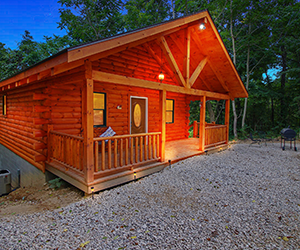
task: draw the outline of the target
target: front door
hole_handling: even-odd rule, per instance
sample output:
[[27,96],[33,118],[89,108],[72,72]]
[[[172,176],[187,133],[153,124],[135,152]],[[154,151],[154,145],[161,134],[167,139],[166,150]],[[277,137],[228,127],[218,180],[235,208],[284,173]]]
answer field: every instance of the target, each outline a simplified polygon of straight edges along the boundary
[[131,100],[131,134],[146,133],[147,127],[146,107],[146,99],[144,98],[132,97]]

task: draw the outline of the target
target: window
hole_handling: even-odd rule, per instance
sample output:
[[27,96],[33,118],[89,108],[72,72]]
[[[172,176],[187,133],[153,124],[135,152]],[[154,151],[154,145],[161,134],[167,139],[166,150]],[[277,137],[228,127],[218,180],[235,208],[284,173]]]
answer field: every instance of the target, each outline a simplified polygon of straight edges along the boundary
[[7,106],[6,101],[6,95],[3,95],[2,98],[2,115],[6,115],[6,110]]
[[93,97],[94,113],[94,126],[98,126],[96,127],[102,126],[106,126],[106,94],[104,93],[93,93]]
[[174,123],[174,100],[171,99],[167,99],[166,102],[166,123]]

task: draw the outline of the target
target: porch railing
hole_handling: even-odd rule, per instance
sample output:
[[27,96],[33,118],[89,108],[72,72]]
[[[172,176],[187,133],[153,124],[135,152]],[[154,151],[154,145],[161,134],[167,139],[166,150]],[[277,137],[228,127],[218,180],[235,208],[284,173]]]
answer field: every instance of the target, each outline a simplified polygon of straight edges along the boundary
[[227,126],[225,125],[213,125],[209,124],[209,126],[206,126],[205,129],[205,147],[207,148],[215,146],[226,143],[227,141],[227,134],[226,130]]
[[84,151],[83,147],[84,143],[82,137],[70,135],[63,133],[58,132],[51,130],[48,135],[48,162],[52,161],[56,161],[68,167],[79,171],[83,171],[83,157]]
[[95,172],[108,170],[115,169],[127,166],[143,164],[151,161],[160,159],[160,138],[161,132],[153,132],[155,133],[134,134],[128,135],[124,135],[109,137],[104,137],[94,138],[94,160]]

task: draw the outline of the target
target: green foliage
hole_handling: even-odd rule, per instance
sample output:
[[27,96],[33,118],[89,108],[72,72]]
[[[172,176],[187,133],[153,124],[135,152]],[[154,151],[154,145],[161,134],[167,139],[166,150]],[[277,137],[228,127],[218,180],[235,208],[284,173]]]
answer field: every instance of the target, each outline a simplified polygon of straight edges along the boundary
[[61,187],[63,183],[63,180],[61,178],[57,178],[49,181],[50,186],[49,187],[53,189],[57,189]]
[[124,31],[124,25],[121,11],[122,7],[122,0],[59,0],[58,3],[60,3],[62,7],[59,9],[61,21],[58,23],[60,29],[65,29],[70,37],[79,43],[81,43],[93,41],[108,37]]
[[124,16],[125,28],[127,31],[159,23],[166,20],[170,15],[170,11],[169,1],[165,0],[152,0],[148,1],[144,0],[130,0],[125,3],[125,8],[127,12]]

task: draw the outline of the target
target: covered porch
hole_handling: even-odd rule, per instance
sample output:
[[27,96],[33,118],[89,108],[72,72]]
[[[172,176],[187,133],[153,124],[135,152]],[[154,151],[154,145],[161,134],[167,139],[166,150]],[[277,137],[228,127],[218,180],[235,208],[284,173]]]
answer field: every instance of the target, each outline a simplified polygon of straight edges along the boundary
[[[84,138],[79,136],[70,135],[55,131],[49,125],[48,138],[48,158],[46,164],[46,169],[87,193],[91,193],[134,180],[161,170],[170,163],[176,162],[196,155],[200,155],[211,150],[217,150],[221,147],[226,148],[228,144],[228,125],[208,124],[204,122],[204,129],[201,128],[201,122],[193,122],[193,138],[183,139],[164,142],[161,132],[145,133],[143,134],[121,135],[110,137],[98,137],[93,139],[92,158],[93,168],[87,169],[84,159],[85,152],[88,148],[84,147]],[[204,138],[198,138],[200,133],[204,133]],[[89,183],[86,178],[90,179]]]

